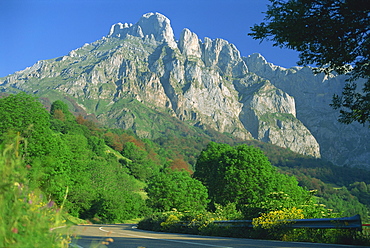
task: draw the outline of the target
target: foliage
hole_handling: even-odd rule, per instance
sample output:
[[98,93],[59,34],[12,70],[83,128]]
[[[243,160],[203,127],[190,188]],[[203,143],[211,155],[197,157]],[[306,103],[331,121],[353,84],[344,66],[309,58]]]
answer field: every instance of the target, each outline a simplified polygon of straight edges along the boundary
[[232,231],[228,232],[225,228],[220,228],[212,222],[219,220],[231,220],[235,218],[241,218],[241,213],[235,209],[235,204],[229,204],[224,209],[221,205],[217,205],[217,209],[215,212],[201,211],[187,211],[183,212],[175,210],[163,212],[157,212],[147,216],[138,223],[138,228],[143,229],[150,230],[171,232],[190,233],[203,235],[224,236],[232,236]]
[[359,213],[362,217],[363,221],[367,222],[369,218],[369,193],[356,190],[357,186],[360,185],[367,184],[365,182],[361,183],[356,181],[364,180],[369,183],[369,174],[367,170],[347,167],[341,167],[332,165],[321,160],[311,159],[304,159],[300,158],[287,161],[284,165],[278,164],[280,171],[295,176],[299,182],[299,185],[307,189],[316,191],[316,196],[319,196],[318,201],[326,205],[328,209],[333,209],[334,212],[341,213],[342,216],[351,216]]
[[54,102],[53,102],[50,109],[50,114],[56,119],[58,119],[62,121],[72,121],[72,123],[75,119],[75,118],[69,110],[68,105],[62,101],[58,100]]
[[370,184],[366,184],[365,182],[355,182],[351,184],[350,184],[348,188],[348,189],[352,195],[356,196],[363,204],[370,205]]
[[278,229],[282,226],[290,223],[289,220],[302,219],[304,218],[303,211],[302,209],[297,209],[296,207],[292,207],[294,208],[288,209],[284,208],[281,210],[272,211],[267,213],[262,213],[260,217],[254,218],[252,223],[254,227],[254,228],[273,229]]
[[[341,193],[337,188],[347,187],[357,181],[370,183],[370,175],[367,170],[348,166],[337,166],[327,161],[306,156],[269,144],[254,140],[249,140],[242,143],[260,148],[268,158],[272,165],[276,166],[281,173],[296,177],[300,186],[309,190],[315,190],[319,202],[324,204],[335,212],[343,213],[348,217],[354,210],[362,210],[359,212],[364,220],[367,221],[368,212],[365,205],[369,206],[370,203],[366,201],[367,197],[370,193],[365,192],[361,193],[361,197],[353,191],[351,191],[352,197],[337,197],[336,195]],[[154,142],[161,148],[155,151],[161,156],[172,158],[181,155],[183,159],[194,167],[196,162],[194,159],[198,157],[201,151],[206,147],[210,140],[199,136],[193,138],[190,134],[186,137],[177,135],[174,133],[168,133]],[[233,141],[227,140],[229,145],[235,145],[237,141]],[[359,196],[354,199],[353,196]],[[349,207],[353,204],[353,208]]]
[[[159,212],[151,214],[147,216],[138,223],[138,228],[140,229],[158,231],[163,231],[163,227],[166,226],[168,227],[165,227],[167,231],[170,231],[169,225],[163,224],[163,225],[161,224],[165,222],[169,219],[172,225],[172,226],[177,224],[180,220],[179,217],[182,213],[176,211],[173,211],[169,212]],[[174,229],[172,228],[171,232]]]
[[58,132],[67,133],[73,131],[76,127],[76,121],[74,116],[69,111],[67,104],[59,100],[53,102],[50,109],[51,121],[51,127],[52,127],[54,131]]
[[239,210],[238,210],[235,202],[231,203],[229,203],[225,206],[223,206],[219,204],[215,204],[215,208],[214,215],[215,215],[214,219],[219,220],[235,220],[242,219],[244,218],[243,213]]
[[233,147],[226,144],[211,143],[202,151],[197,162],[194,177],[202,181],[208,189],[210,198],[213,203],[217,203],[223,205],[233,202],[237,204],[238,208],[243,210],[246,218],[254,217],[258,212],[278,209],[284,207],[289,207],[306,204],[309,199],[309,194],[299,186],[295,178],[278,173],[276,169],[269,162],[266,156],[258,149],[252,146],[240,145]]
[[271,212],[264,214],[260,217],[253,220],[256,228],[236,227],[229,225],[219,225],[216,221],[229,219],[228,217],[219,213],[211,212],[180,212],[176,211],[160,212],[149,215],[138,223],[138,228],[147,230],[196,234],[201,235],[246,238],[271,239],[276,239],[288,241],[331,243],[366,245],[370,244],[369,234],[363,233],[351,230],[319,229],[295,229],[289,228],[284,224],[292,223],[285,220],[298,219],[303,217],[303,209],[291,208]]
[[[77,123],[76,119],[69,111],[67,105],[60,101],[54,102],[51,106],[51,114],[49,115],[39,102],[34,98],[22,93],[15,96],[11,95],[0,100],[0,108],[5,112],[1,112],[3,119],[0,119],[0,126],[5,134],[9,130],[18,131],[25,137],[20,144],[28,166],[27,175],[31,189],[40,188],[47,197],[59,205],[64,205],[65,210],[76,217],[99,218],[105,221],[121,221],[141,216],[146,210],[143,198],[140,194],[141,187],[132,176],[128,175],[126,170],[119,162],[119,158],[111,153],[107,153],[107,146],[102,138],[103,130],[98,128],[95,123],[79,118],[81,124]],[[65,188],[69,188],[69,193],[65,199]],[[4,141],[6,136],[2,136]]]
[[154,160],[149,158],[148,152],[144,149],[136,145],[132,142],[125,142],[123,151],[121,152],[123,156],[130,160],[123,160],[122,164],[128,168],[131,175],[140,180],[144,181],[159,172],[160,166],[153,161]]
[[364,233],[361,233],[355,230],[317,229],[312,229],[308,228],[302,229],[296,229],[289,226],[294,223],[294,220],[307,218],[304,214],[305,210],[294,208],[284,209],[276,211],[272,211],[267,213],[262,213],[260,217],[252,219],[253,228],[257,231],[258,238],[282,240],[283,241],[298,241],[326,243],[360,244],[369,244],[368,236]]
[[[334,70],[341,74],[351,72],[351,78],[344,88],[342,95],[334,97],[332,106],[336,109],[341,108],[339,121],[346,123],[357,121],[364,124],[370,121],[369,109],[370,77],[369,61],[370,57],[369,49],[370,35],[369,17],[370,6],[366,0],[320,0],[316,1],[310,0],[306,1],[294,0],[270,0],[271,4],[266,12],[265,21],[251,28],[253,38],[262,40],[269,39],[273,41],[275,46],[291,48],[300,52],[300,60],[298,64],[304,65],[311,64],[316,64],[320,67],[319,71],[328,73]],[[365,77],[366,81],[360,94],[357,90],[355,80]]]
[[259,217],[253,219],[252,224],[255,229],[260,229],[261,233],[265,233],[266,238],[278,239],[282,240],[286,240],[286,236],[289,231],[289,225],[291,222],[291,220],[300,219],[304,218],[303,210],[294,207],[289,209],[284,208],[280,210],[277,210],[266,213],[262,213]]
[[22,159],[22,155],[19,150],[19,144],[24,140],[20,136],[12,137],[8,137],[8,142],[1,143],[0,150],[0,173],[1,177],[0,190],[0,247],[27,247],[31,245],[34,247],[68,247],[68,239],[55,232],[50,232],[50,228],[63,224],[61,216],[61,211],[56,208],[54,202],[46,199],[37,189],[30,190],[27,178],[27,167]]
[[124,172],[121,166],[113,161],[105,161],[101,158],[100,160],[92,161],[89,167],[89,177],[88,179],[91,183],[90,187],[98,190],[95,190],[96,197],[91,202],[91,206],[81,213],[81,217],[90,219],[97,218],[101,220],[112,222],[122,222],[125,220],[133,219],[143,215],[147,211],[145,206],[144,199],[139,195],[140,186],[136,180],[131,176]]
[[338,188],[332,190],[328,190],[322,194],[320,198],[320,202],[330,209],[334,209],[342,216],[352,216],[357,214],[361,214],[362,220],[366,223],[369,219],[369,210],[368,206],[360,203],[361,199],[353,195],[348,191],[346,187]]
[[208,201],[207,189],[198,180],[191,178],[187,171],[173,171],[167,169],[164,173],[160,173],[150,179],[146,190],[148,194],[147,204],[157,211],[168,211],[172,209],[176,209],[179,211],[201,211],[206,208]]
[[[0,133],[5,134],[10,130],[21,133],[22,137],[26,137],[25,143],[21,145],[22,151],[26,152],[29,157],[35,157],[48,154],[53,148],[52,146],[53,142],[51,132],[49,128],[50,124],[50,119],[49,115],[40,102],[35,98],[25,93],[20,93],[16,95],[10,95],[0,99]],[[4,140],[1,136],[0,140]]]
[[223,215],[219,212],[180,212],[176,210],[165,212],[158,212],[147,216],[138,223],[138,228],[146,230],[196,234],[201,235],[246,238],[269,239],[303,242],[336,243],[346,244],[369,245],[370,239],[368,234],[352,230],[320,229],[312,229],[308,228],[302,229],[293,229],[289,227],[290,220],[304,218],[304,210],[293,207],[269,212],[261,215],[260,217],[253,219],[254,228],[238,227],[233,227],[233,225],[217,224],[218,220],[226,220],[232,216]]
[[[152,141],[148,139],[139,139],[131,130],[106,129],[91,121],[79,116],[75,118],[70,114],[67,105],[58,101],[51,104],[53,110],[48,114],[35,98],[23,94],[2,98],[0,107],[9,112],[8,106],[12,106],[15,112],[2,114],[6,119],[0,119],[0,125],[3,129],[2,143],[12,141],[7,134],[18,132],[24,136],[18,143],[20,152],[17,156],[25,158],[23,180],[14,180],[20,175],[16,169],[12,171],[9,178],[27,187],[17,188],[24,199],[30,199],[43,209],[55,213],[53,209],[45,206],[52,201],[74,216],[101,222],[122,222],[126,220],[144,216],[149,216],[142,222],[162,230],[243,237],[257,237],[259,233],[242,233],[233,228],[220,227],[214,224],[214,220],[227,220],[257,217],[261,213],[295,208],[302,209],[305,217],[320,217],[332,215],[324,206],[316,203],[316,198],[298,186],[298,181],[291,175],[297,175],[300,184],[308,189],[317,190],[320,202],[331,208],[336,207],[333,212],[349,213],[351,209],[367,216],[367,209],[359,201],[367,204],[370,177],[361,170],[337,167],[316,159],[311,159],[271,145],[255,141],[249,141],[253,146],[260,147],[269,155],[269,160],[279,166],[279,171],[287,175],[278,172],[259,149],[244,144],[232,145],[211,143],[205,148],[211,137],[216,138],[218,134],[194,136],[200,134],[193,130],[182,128],[180,134],[168,129],[162,137]],[[15,218],[22,218],[30,205],[19,200],[23,211],[15,211]],[[211,211],[206,211],[207,203],[207,187],[212,195]],[[28,106],[32,111],[22,116],[22,105]],[[177,207],[177,211],[150,214],[154,211],[167,211]],[[40,213],[32,204],[32,210],[38,212],[38,217],[48,214]],[[196,162],[195,178],[189,175],[193,171]],[[29,152],[31,148],[45,152]],[[227,140],[231,144],[236,144],[237,140]],[[39,142],[28,142],[34,138]],[[196,178],[202,178],[203,185]],[[45,197],[39,198],[39,192]],[[190,225],[178,225],[185,222]],[[225,138],[220,134],[219,139]]]

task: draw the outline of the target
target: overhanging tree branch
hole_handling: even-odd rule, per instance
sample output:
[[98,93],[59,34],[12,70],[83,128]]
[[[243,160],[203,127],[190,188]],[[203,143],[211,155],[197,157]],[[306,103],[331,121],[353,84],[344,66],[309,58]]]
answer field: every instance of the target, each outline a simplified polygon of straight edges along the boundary
[[[298,65],[316,64],[318,68],[314,71],[328,73],[335,71],[340,74],[349,74],[349,79],[340,96],[334,95],[332,107],[339,110],[340,114],[339,121],[347,124],[356,121],[363,124],[370,123],[369,109],[370,73],[370,67],[368,62],[370,58],[370,2],[366,0],[270,0],[271,4],[265,13],[265,21],[258,25],[254,25],[250,34],[254,39],[262,40],[272,40],[274,46],[290,48],[300,52]],[[357,90],[355,81],[361,78],[366,80],[363,89]]]

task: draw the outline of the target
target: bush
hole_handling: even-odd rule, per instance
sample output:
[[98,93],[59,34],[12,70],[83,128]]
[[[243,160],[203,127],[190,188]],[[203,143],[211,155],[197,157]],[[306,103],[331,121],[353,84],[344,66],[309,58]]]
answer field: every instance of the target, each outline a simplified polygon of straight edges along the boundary
[[370,235],[367,231],[360,232],[353,230],[323,229],[295,229],[289,227],[289,219],[303,219],[304,209],[293,208],[274,211],[262,214],[261,216],[253,220],[254,228],[241,227],[229,225],[220,225],[213,221],[222,220],[228,220],[228,217],[242,217],[235,209],[235,204],[230,204],[224,210],[220,205],[216,206],[216,212],[179,212],[175,210],[171,211],[152,214],[138,223],[138,228],[147,230],[167,232],[186,233],[201,235],[244,238],[263,239],[270,239],[287,241],[325,243],[334,243],[358,245],[370,245]]
[[305,218],[304,217],[302,209],[298,209],[294,207],[290,209],[285,209],[273,211],[266,213],[262,213],[260,217],[254,218],[252,222],[254,228],[259,231],[259,233],[263,235],[264,238],[273,239],[283,240],[287,240],[287,235],[289,235],[292,229],[288,227],[291,222],[287,220],[301,219]]
[[149,180],[146,190],[148,194],[147,204],[156,211],[168,211],[175,208],[180,211],[204,211],[209,201],[206,187],[199,181],[191,177],[187,171],[173,171],[168,169],[161,173],[160,173]]
[[179,212],[175,208],[171,211],[155,213],[147,217],[138,223],[138,228],[147,230],[172,232],[197,234],[202,235],[225,236],[234,236],[232,228],[222,227],[213,223],[214,221],[241,218],[242,214],[236,210],[235,204],[231,203],[224,207],[220,205],[216,205],[216,212],[198,211]]
[[370,244],[369,236],[364,232],[358,232],[357,230],[331,229],[310,229],[312,228],[297,229],[291,228],[290,225],[294,219],[304,219],[304,210],[293,207],[293,208],[274,211],[267,213],[262,213],[260,217],[254,218],[252,223],[256,232],[256,238],[272,239],[286,241],[308,242],[323,243],[330,243],[366,245]]

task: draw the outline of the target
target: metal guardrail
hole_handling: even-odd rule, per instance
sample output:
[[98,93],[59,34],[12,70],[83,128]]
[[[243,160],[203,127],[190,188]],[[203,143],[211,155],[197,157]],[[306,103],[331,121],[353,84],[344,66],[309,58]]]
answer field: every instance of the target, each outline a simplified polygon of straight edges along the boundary
[[331,229],[355,229],[359,231],[363,230],[362,229],[362,224],[360,215],[356,215],[351,217],[336,218],[314,219],[308,219],[294,220],[294,223],[291,225],[295,228],[310,228]]
[[[360,215],[356,215],[351,217],[335,218],[331,218],[309,219],[302,219],[288,220],[287,225],[292,228],[303,228],[326,229],[352,229],[360,231],[362,230],[362,224]],[[252,220],[227,220],[225,221],[214,221],[214,223],[220,226],[238,227],[253,228]]]

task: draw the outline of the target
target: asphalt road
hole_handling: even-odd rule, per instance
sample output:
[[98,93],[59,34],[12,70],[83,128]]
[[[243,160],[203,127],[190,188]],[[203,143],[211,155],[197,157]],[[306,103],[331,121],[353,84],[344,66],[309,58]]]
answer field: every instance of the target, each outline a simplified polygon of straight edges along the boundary
[[[291,242],[257,240],[219,237],[201,236],[184,234],[162,233],[140,230],[136,229],[134,224],[118,224],[114,225],[81,225],[72,227],[70,231],[77,236],[69,246],[79,248],[101,248],[105,247],[112,248],[165,248],[169,247],[190,248],[200,248],[215,247],[234,248],[241,247],[266,248],[273,247],[286,248],[290,247],[305,248],[336,248],[355,247],[359,248],[361,246],[353,246],[326,244],[322,244]],[[108,242],[113,240],[113,242]]]

